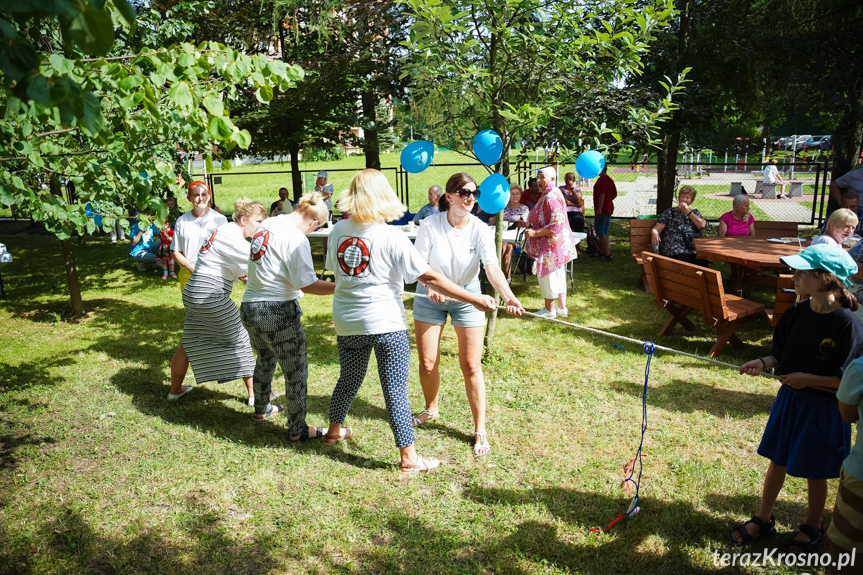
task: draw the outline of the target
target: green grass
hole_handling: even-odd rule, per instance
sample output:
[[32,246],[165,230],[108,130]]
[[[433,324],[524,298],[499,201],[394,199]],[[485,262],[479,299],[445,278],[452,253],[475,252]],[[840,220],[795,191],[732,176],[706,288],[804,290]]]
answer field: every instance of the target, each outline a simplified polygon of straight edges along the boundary
[[[161,282],[155,273],[134,271],[123,247],[97,237],[75,249],[88,317],[72,319],[58,242],[50,237],[19,235],[7,225],[0,233],[16,260],[1,269],[7,293],[0,310],[0,573],[514,573],[714,573],[712,550],[727,550],[730,527],[756,510],[766,461],[754,454],[778,384],[663,351],[652,360],[640,514],[599,535],[588,530],[605,526],[629,505],[621,486],[622,468],[638,446],[645,355],[639,345],[543,321],[500,317],[492,355],[485,363],[491,456],[477,461],[471,455],[472,427],[451,327],[445,330],[441,355],[441,419],[417,431],[418,451],[443,459],[443,468],[423,477],[402,481],[394,464],[398,457],[386,419],[374,359],[349,417],[357,438],[329,447],[316,443],[289,445],[283,418],[254,424],[240,382],[204,385],[176,404],[166,402],[169,360],[181,338],[183,311],[176,282]],[[606,263],[584,257],[577,262],[576,294],[568,300],[572,321],[632,338],[653,340],[667,315],[635,284],[639,272],[628,252],[627,226],[613,222],[614,262]],[[330,298],[309,296],[302,300],[309,351],[309,423],[322,426],[339,369]],[[742,352],[729,348],[720,358],[734,364],[768,352],[771,330],[762,316],[745,319],[738,333],[750,347]],[[789,478],[775,511],[782,533],[791,535],[806,505],[805,481]],[[705,355],[715,335],[693,314],[696,331],[663,338],[658,344]],[[529,310],[542,302],[535,279],[514,277],[514,290]],[[423,405],[412,353],[409,397],[416,413]],[[833,480],[827,510],[831,510],[837,484]],[[785,536],[767,541],[779,546]]]

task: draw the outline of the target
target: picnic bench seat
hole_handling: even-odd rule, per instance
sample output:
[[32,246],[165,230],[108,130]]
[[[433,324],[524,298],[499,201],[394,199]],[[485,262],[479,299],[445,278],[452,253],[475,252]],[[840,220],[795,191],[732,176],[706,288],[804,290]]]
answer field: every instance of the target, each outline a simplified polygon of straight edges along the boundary
[[760,237],[768,237],[772,238],[787,237],[798,237],[798,222],[772,221],[755,221],[755,236]]
[[652,252],[653,247],[651,237],[651,231],[656,223],[656,219],[630,219],[630,233],[631,253],[637,263],[641,268],[641,273],[638,282],[642,286],[646,285],[644,281],[645,275],[642,258],[642,252]]
[[791,274],[781,274],[777,277],[774,308],[765,310],[768,320],[771,326],[775,326],[778,322],[782,314],[793,304],[797,301],[797,295],[794,286],[793,280]]
[[647,251],[641,253],[646,277],[647,291],[655,295],[655,303],[666,310],[671,315],[658,334],[662,336],[669,335],[678,323],[691,332],[695,328],[686,316],[693,311],[701,311],[705,323],[718,331],[718,337],[708,354],[711,358],[717,356],[729,341],[738,350],[745,347],[735,333],[743,318],[764,311],[765,305],[744,298],[725,293],[720,272],[709,268],[683,262]]

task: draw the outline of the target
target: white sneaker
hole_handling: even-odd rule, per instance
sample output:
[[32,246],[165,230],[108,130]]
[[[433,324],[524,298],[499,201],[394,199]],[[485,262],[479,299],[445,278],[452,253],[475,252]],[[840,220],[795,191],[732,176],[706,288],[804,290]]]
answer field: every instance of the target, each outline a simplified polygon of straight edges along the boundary
[[560,317],[568,317],[568,309],[566,308],[556,308],[556,315]]
[[535,316],[542,318],[555,319],[556,316],[555,309],[549,310],[543,308],[535,312],[533,312]]
[[255,405],[255,399],[254,395],[250,396],[249,395],[247,405],[250,406],[254,407]]

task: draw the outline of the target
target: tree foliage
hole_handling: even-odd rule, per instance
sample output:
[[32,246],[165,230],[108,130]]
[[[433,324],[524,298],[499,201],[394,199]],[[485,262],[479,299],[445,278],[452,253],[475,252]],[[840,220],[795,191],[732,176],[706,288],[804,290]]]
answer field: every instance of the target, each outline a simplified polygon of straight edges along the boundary
[[[613,145],[622,141],[622,130],[651,132],[653,126],[673,108],[671,96],[679,87],[679,80],[667,81],[667,94],[648,104],[615,86],[642,72],[642,59],[654,34],[668,24],[673,12],[670,2],[623,3],[532,0],[447,0],[443,1],[403,0],[415,19],[407,42],[406,72],[416,82],[411,94],[414,111],[442,142],[451,142],[467,154],[475,132],[490,127],[502,136],[507,151],[512,140],[531,134],[536,143],[549,144],[581,140],[585,143]],[[505,152],[498,169],[508,174],[508,156]]]
[[[28,211],[61,239],[95,230],[95,222],[84,214],[87,201],[101,201],[110,206],[121,195],[140,209],[149,207],[164,216],[165,208],[158,196],[173,187],[183,152],[201,151],[209,157],[218,149],[249,148],[251,133],[236,127],[230,116],[231,101],[248,94],[264,104],[273,99],[274,89],[286,90],[303,77],[302,68],[260,55],[249,56],[217,42],[170,44],[166,42],[189,35],[189,25],[169,9],[162,12],[143,5],[138,13],[126,0],[95,2],[69,0],[23,3],[5,0],[0,5],[0,163],[0,202]],[[74,182],[79,200],[58,195],[38,184],[46,179]],[[103,220],[106,229],[124,212],[117,205]],[[207,10],[207,3],[180,3],[175,10]],[[114,27],[120,24],[125,28],[115,41]]]

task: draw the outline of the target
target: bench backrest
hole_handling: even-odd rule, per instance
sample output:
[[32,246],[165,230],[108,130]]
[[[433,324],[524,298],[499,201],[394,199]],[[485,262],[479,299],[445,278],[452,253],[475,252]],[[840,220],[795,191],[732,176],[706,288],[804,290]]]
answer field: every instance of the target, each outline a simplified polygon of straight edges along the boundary
[[725,301],[725,295],[720,271],[683,262],[654,253],[645,251],[642,255],[646,277],[647,290],[655,295],[657,304],[662,305],[665,300],[672,301],[703,312],[706,322],[711,323],[714,318],[729,319],[729,313]]
[[798,233],[798,222],[768,221],[755,221],[755,236],[776,238],[783,237],[797,237]]
[[645,251],[652,251],[651,230],[656,225],[656,220],[650,219],[646,220],[638,219],[630,219],[630,231],[631,253],[637,259],[641,257],[641,253]]

